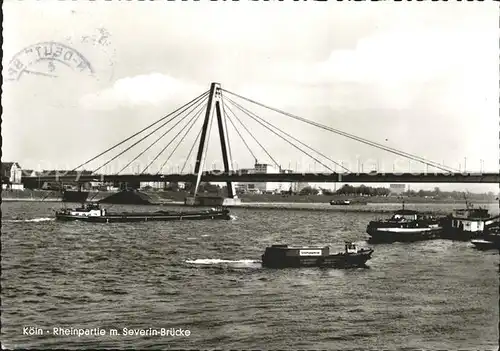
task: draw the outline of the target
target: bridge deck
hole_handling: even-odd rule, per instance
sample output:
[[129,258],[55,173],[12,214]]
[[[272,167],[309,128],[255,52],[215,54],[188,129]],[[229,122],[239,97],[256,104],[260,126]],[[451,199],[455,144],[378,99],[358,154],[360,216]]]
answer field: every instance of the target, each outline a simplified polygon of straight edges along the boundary
[[[206,173],[202,176],[203,181],[218,182],[316,182],[334,183],[335,182],[352,183],[483,183],[500,184],[500,173],[298,173],[240,174],[236,172],[230,173]],[[23,177],[23,183],[31,182],[50,181],[73,182],[104,181],[125,182],[168,182],[172,181],[191,182],[196,182],[196,174],[147,174],[135,175],[131,174],[113,175],[82,175],[80,176],[59,174],[61,175],[46,175],[38,177]]]

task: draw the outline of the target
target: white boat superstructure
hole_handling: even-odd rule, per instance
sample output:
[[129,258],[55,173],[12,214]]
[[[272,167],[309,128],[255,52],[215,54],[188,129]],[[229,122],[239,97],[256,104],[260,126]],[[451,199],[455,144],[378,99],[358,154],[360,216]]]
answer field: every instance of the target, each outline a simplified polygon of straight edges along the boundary
[[105,209],[101,209],[98,204],[87,204],[87,206],[85,207],[73,209],[67,209],[63,211],[65,213],[72,216],[91,217],[99,217],[104,216],[106,215],[106,211]]
[[468,204],[468,207],[464,209],[457,209],[448,217],[445,232],[446,236],[452,239],[457,239],[461,238],[468,239],[480,236],[486,229],[492,219],[488,212],[488,210],[483,208],[475,208]]

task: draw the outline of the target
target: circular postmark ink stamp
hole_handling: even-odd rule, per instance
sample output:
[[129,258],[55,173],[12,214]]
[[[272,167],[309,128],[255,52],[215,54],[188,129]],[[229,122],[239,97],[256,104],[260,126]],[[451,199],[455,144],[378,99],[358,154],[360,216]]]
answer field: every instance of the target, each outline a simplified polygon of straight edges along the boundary
[[114,77],[114,65],[116,61],[116,50],[112,44],[111,38],[111,34],[105,27],[97,27],[91,32],[80,33],[79,35],[73,34],[75,35],[65,37],[65,42],[70,46],[77,49],[92,63],[92,67],[94,70],[94,77],[99,80],[104,81],[112,81]]
[[114,64],[116,60],[116,51],[113,47],[111,40],[111,34],[104,28],[100,27],[91,32],[77,33],[65,37],[58,41],[46,41],[37,43],[26,47],[15,54],[6,66],[6,72],[3,77],[7,81],[19,81],[24,75],[33,75],[54,78],[66,75],[69,71],[101,81],[112,81],[114,76]]
[[41,42],[27,47],[22,50],[13,56],[7,67],[7,73],[6,80],[12,81],[21,79],[24,74],[30,74],[56,78],[63,68],[68,68],[74,71],[90,75],[94,75],[94,70],[91,64],[80,52],[69,46],[58,42],[49,41],[47,42]]

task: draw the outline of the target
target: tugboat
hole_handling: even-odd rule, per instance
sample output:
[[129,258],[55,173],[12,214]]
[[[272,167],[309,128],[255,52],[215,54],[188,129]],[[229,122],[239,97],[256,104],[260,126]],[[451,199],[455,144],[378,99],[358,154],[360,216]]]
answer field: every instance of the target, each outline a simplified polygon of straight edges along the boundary
[[338,268],[365,267],[365,264],[371,257],[373,250],[369,248],[358,249],[355,244],[346,241],[344,253],[330,254],[329,247],[290,247],[287,245],[274,245],[266,248],[265,252],[262,256],[262,263],[263,267],[272,268],[287,268],[310,267],[327,267]]
[[368,225],[366,230],[370,237],[369,241],[374,242],[411,242],[438,238],[443,229],[438,218],[430,215],[423,214],[417,211],[404,209],[404,202],[403,208],[395,212],[391,218],[385,220],[371,221]]
[[466,201],[466,209],[457,209],[443,220],[443,238],[447,239],[468,241],[469,240],[479,238],[486,232],[488,228],[497,224],[500,216],[492,217],[488,212],[488,210],[480,207],[476,208],[471,204]]
[[228,210],[224,208],[214,208],[205,211],[187,212],[161,211],[151,212],[130,212],[112,213],[100,208],[98,204],[90,203],[79,208],[73,209],[64,209],[60,211],[56,211],[56,219],[63,221],[78,221],[102,223],[123,222],[135,222],[158,221],[193,220],[230,220],[231,218]]

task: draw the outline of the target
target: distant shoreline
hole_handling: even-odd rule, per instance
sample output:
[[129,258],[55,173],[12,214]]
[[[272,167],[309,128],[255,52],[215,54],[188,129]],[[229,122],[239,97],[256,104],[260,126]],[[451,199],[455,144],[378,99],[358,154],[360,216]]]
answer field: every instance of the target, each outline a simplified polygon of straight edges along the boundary
[[[261,194],[244,194],[239,196],[242,203],[242,207],[248,205],[252,207],[267,204],[283,204],[287,205],[292,204],[329,204],[333,200],[351,200],[351,205],[331,205],[331,208],[347,208],[365,206],[364,201],[368,204],[400,204],[404,201],[407,204],[448,204],[465,205],[465,200],[448,199],[437,199],[418,197],[411,197],[399,198],[395,196],[374,196],[370,197],[354,196],[330,195],[283,195]],[[2,190],[2,201],[9,202],[62,202],[62,197],[55,195],[55,191],[39,190],[25,190],[21,191],[13,190]],[[187,193],[183,192],[163,191],[142,191],[152,199],[151,205],[183,205]],[[117,192],[101,192],[97,194],[91,192],[88,198],[94,201],[98,201]],[[474,204],[494,204],[499,203],[495,200],[475,199],[468,200]],[[215,196],[210,194],[201,194],[198,196]],[[358,202],[363,202],[363,204],[358,204]]]
[[[304,205],[321,204],[330,205],[331,208],[346,208],[361,207],[380,204],[393,205],[400,205],[403,203],[392,198],[391,201],[369,201],[366,203],[361,204],[353,203],[350,205],[331,205],[327,202],[299,201],[285,202],[287,201],[246,201],[242,200],[241,206],[233,206],[236,207],[255,207],[270,204],[277,206],[283,205],[306,204]],[[2,202],[62,202],[62,198],[2,198]],[[444,200],[438,201],[417,201],[405,200],[405,204],[463,204],[463,201],[448,201]],[[173,206],[184,205],[184,201],[166,201],[162,202],[152,202],[150,205]],[[472,201],[473,204],[489,205],[490,204],[497,204],[497,201]],[[97,202],[97,200],[92,200],[91,202]],[[139,204],[142,205],[147,205],[149,204]],[[105,202],[104,205],[108,205]]]
[[[246,201],[242,200],[242,205],[254,205],[273,204],[277,205],[300,204],[329,204],[329,202],[297,201],[290,202],[282,201]],[[48,198],[44,199],[40,198],[2,198],[1,200],[5,202],[62,202],[62,199],[58,198]],[[350,205],[331,205],[332,208],[346,208],[356,206],[363,206],[377,204],[401,204],[402,202],[392,200],[394,201],[369,201],[365,204],[359,204],[353,203]],[[449,201],[445,200],[437,201],[417,201],[405,200],[405,204],[462,204],[465,202],[453,200]],[[184,201],[166,201],[164,202],[154,202],[150,205],[183,205]],[[470,201],[474,204],[497,204],[497,201]],[[96,200],[88,202],[97,202]]]
[[[318,212],[341,213],[359,213],[383,215],[393,213],[396,209],[401,207],[401,203],[394,202],[378,203],[369,203],[365,205],[350,205],[346,206],[338,205],[331,205],[322,203],[290,202],[242,202],[241,205],[233,206],[227,206],[233,210],[274,210],[285,211]],[[4,201],[13,203],[18,202],[48,202],[53,203],[58,202],[62,204],[61,199],[46,199],[42,201],[41,199],[4,199]],[[180,207],[184,207],[184,202],[175,201],[160,203],[153,203],[141,206]],[[450,209],[430,208],[427,210],[420,210],[423,212],[436,215],[445,215],[449,213]],[[464,207],[457,203],[451,203],[435,202],[433,203],[405,203],[408,205],[433,205],[437,204],[450,205],[454,204],[458,207]],[[480,205],[496,204],[497,203],[476,203]],[[104,208],[113,204],[103,204]]]
[[37,198],[2,198],[2,202],[62,202],[62,200],[57,198],[49,198],[45,199]]

